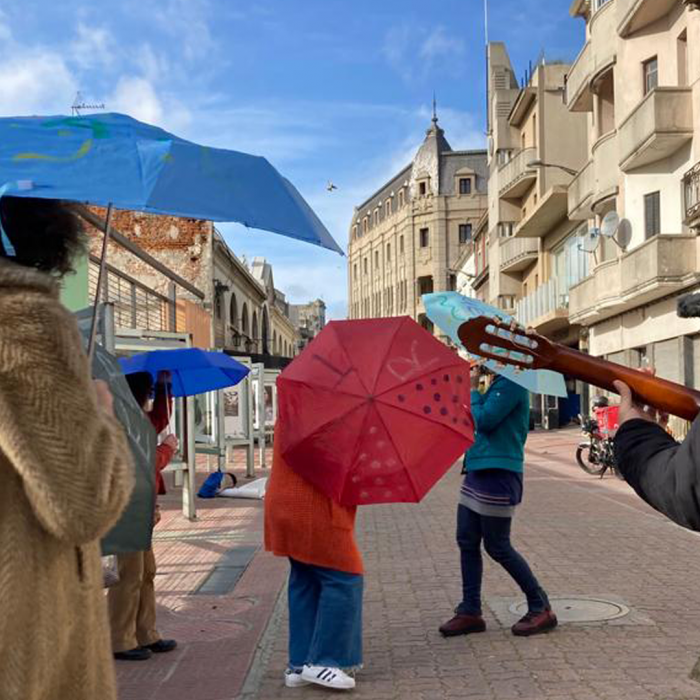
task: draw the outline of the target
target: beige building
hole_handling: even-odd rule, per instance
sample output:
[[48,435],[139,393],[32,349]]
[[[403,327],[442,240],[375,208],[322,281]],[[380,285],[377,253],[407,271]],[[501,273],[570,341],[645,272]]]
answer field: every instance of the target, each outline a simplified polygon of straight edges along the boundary
[[[578,328],[570,325],[568,310],[569,288],[588,274],[589,256],[579,250],[579,237],[586,224],[567,218],[567,186],[586,161],[586,118],[582,115],[569,113],[563,98],[569,65],[539,61],[526,77],[523,85],[519,85],[504,43],[490,43],[488,50],[489,65],[488,82],[488,212],[476,229],[472,248],[465,250],[457,264],[461,271],[459,287],[462,293],[478,298],[515,316],[522,323],[549,337],[572,346],[578,346]],[[563,417],[578,410],[575,399],[571,408],[564,402],[535,399],[533,406],[536,422],[544,415],[545,422],[557,424],[560,412]]]
[[423,143],[412,162],[364,202],[355,208],[351,225],[348,257],[349,273],[349,317],[354,319],[408,315],[429,329],[433,329],[420,300],[421,295],[435,291],[454,290],[457,284],[456,263],[471,241],[474,230],[486,209],[486,153],[482,151],[452,151],[435,115]]
[[608,212],[616,212],[621,222],[614,240],[601,235],[588,277],[570,291],[570,319],[586,328],[590,353],[634,366],[654,364],[659,374],[674,381],[700,386],[700,322],[677,319],[675,308],[677,295],[698,287],[700,266],[698,241],[700,162],[700,12],[694,11],[699,4],[683,0],[575,0],[570,13],[586,22],[586,42],[568,76],[566,98],[570,112],[588,116],[587,163],[570,185],[568,195],[568,216],[599,228]]

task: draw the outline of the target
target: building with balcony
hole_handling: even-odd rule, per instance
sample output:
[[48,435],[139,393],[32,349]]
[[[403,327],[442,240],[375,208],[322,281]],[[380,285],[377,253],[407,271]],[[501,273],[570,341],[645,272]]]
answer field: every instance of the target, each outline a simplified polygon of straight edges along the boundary
[[349,272],[349,317],[355,319],[408,315],[430,330],[434,330],[423,310],[421,294],[457,289],[456,263],[472,243],[476,227],[485,213],[487,178],[485,151],[456,151],[451,148],[434,112],[431,125],[412,163],[402,170],[365,201],[354,208],[349,234],[348,264]]
[[[587,262],[576,246],[581,223],[568,217],[568,189],[575,175],[586,163],[586,115],[570,113],[564,101],[566,77],[572,66],[556,62],[538,61],[521,86],[516,80],[506,46],[501,43],[490,43],[489,48],[489,189],[488,234],[476,242],[476,283],[480,283],[478,257],[482,251],[488,254],[488,287],[485,300],[515,315],[519,321],[560,342],[578,345],[578,330],[570,326],[568,318],[568,289],[580,276]],[[545,415],[556,424],[559,407],[563,417],[571,413],[565,405],[543,398],[535,398],[532,403],[537,422]]]
[[691,11],[697,3],[674,0],[574,0],[570,13],[586,22],[586,42],[567,77],[566,102],[573,114],[585,113],[588,119],[586,164],[569,186],[567,205],[568,217],[587,222],[588,228],[599,227],[605,215],[614,210],[622,221],[614,241],[602,236],[586,277],[570,290],[569,308],[571,320],[587,328],[589,352],[637,367],[643,359],[655,364],[661,377],[700,386],[700,332],[700,324],[675,317],[675,298],[679,293],[696,289],[700,281],[696,236],[700,223],[700,12]]
[[[297,331],[289,318],[289,309],[283,294],[274,288],[271,266],[263,260],[255,259],[252,266],[233,252],[212,222],[129,211],[114,211],[113,226],[119,233],[110,243],[108,254],[108,271],[104,294],[106,300],[114,304],[116,327],[158,331],[191,332],[195,346],[219,349],[235,355],[250,356],[273,367],[281,366],[298,353]],[[92,255],[79,267],[77,276],[68,278],[65,296],[71,308],[81,308],[94,299],[102,234],[96,229],[90,229]]]

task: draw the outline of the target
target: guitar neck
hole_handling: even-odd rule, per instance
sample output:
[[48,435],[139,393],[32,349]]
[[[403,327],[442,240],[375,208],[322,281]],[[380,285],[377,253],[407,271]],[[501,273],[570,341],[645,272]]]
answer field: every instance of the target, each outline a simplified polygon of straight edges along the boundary
[[700,411],[700,393],[686,387],[625,366],[601,359],[567,347],[556,345],[553,360],[547,363],[547,368],[584,382],[591,384],[605,390],[617,393],[613,385],[613,381],[621,381],[629,386],[638,400],[659,410],[692,421]]

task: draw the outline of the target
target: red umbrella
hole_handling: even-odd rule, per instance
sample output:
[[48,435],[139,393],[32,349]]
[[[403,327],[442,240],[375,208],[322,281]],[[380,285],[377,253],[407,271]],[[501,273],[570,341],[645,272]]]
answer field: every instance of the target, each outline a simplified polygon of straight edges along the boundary
[[347,505],[420,501],[473,442],[473,424],[469,410],[470,398],[469,365],[408,317],[398,318],[331,322],[308,347],[278,378],[279,417],[278,436],[283,457],[295,471],[337,502]]

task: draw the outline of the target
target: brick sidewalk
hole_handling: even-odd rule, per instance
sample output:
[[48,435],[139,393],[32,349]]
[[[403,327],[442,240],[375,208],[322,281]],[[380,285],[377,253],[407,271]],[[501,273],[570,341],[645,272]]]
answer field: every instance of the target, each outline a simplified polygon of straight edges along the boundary
[[[172,653],[155,656],[147,662],[116,662],[120,700],[228,700],[238,694],[272,613],[286,576],[286,563],[261,553],[263,517],[262,501],[230,499],[197,500],[198,519],[192,523],[181,515],[180,490],[172,487],[172,476],[167,475],[170,493],[160,499],[164,518],[155,530],[154,547],[158,568],[156,580],[159,630],[163,637],[176,639],[181,647]],[[226,593],[245,564],[249,564],[231,592]],[[245,483],[244,469],[236,468],[241,483]],[[258,469],[258,476],[266,476],[269,472]],[[206,475],[206,471],[197,475],[200,483]],[[214,570],[218,578],[210,577]]]
[[[484,590],[488,631],[481,635],[444,640],[436,632],[459,599],[460,581],[454,533],[455,507],[460,477],[456,470],[443,480],[421,505],[364,508],[359,519],[359,536],[367,570],[365,609],[365,668],[359,675],[355,697],[376,700],[402,699],[541,700],[675,700],[700,698],[700,686],[688,679],[700,652],[700,539],[656,515],[613,476],[600,480],[583,473],[574,463],[575,430],[534,434],[530,439],[524,503],[515,521],[514,539],[552,596],[603,598],[628,605],[630,615],[608,623],[566,624],[550,635],[528,639],[513,638],[508,625],[517,618],[508,612],[508,605],[519,598],[519,591],[501,569],[487,561]],[[286,659],[286,622],[284,601],[282,597],[242,697],[269,700],[282,696],[302,700],[337,697],[318,688],[284,689],[281,681]],[[201,695],[193,690],[191,694],[176,692],[169,697],[220,700],[231,697],[225,693]]]

